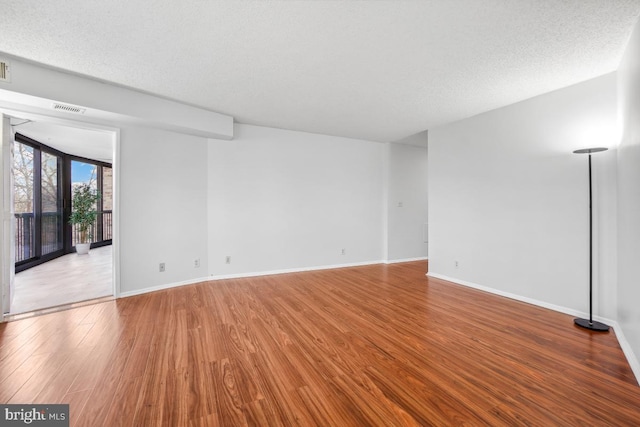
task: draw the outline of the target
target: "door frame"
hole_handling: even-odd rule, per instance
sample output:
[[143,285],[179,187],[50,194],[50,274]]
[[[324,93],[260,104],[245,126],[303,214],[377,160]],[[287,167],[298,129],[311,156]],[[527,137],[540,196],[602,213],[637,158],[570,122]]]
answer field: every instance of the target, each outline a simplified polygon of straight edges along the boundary
[[[113,233],[112,246],[113,250],[112,257],[112,294],[115,298],[119,298],[121,290],[120,279],[120,128],[100,124],[61,118],[43,114],[14,109],[7,109],[0,107],[0,117],[7,117],[11,116],[30,119],[36,121],[41,121],[53,124],[109,133],[112,141],[113,159],[112,165],[113,177]],[[0,236],[0,243],[2,259],[0,261],[4,267],[0,269],[3,278],[5,274],[5,265],[10,265],[10,271],[14,271],[15,261],[15,255],[13,251],[12,237],[3,232]],[[9,313],[5,313],[5,309],[10,306],[10,301],[6,301],[3,297],[5,293],[5,286],[11,286],[2,279],[2,292],[0,292],[0,322],[5,321]],[[10,180],[6,183],[4,168],[0,165],[1,174],[0,178],[2,190],[8,189],[11,195],[13,191]],[[6,132],[12,138],[10,127],[3,126],[3,136]],[[13,214],[11,213],[9,220],[9,228],[13,231]],[[4,192],[3,190],[2,206],[4,218]],[[25,104],[25,110],[30,109]],[[5,162],[4,155],[1,162]],[[10,212],[13,209],[11,205]]]
[[0,112],[0,207],[2,214],[2,232],[0,235],[0,313],[1,317],[0,320],[4,320],[5,312],[9,312],[13,296],[13,279],[15,274],[14,231],[13,199],[12,162],[13,157],[12,152],[13,145],[10,124],[10,117]]

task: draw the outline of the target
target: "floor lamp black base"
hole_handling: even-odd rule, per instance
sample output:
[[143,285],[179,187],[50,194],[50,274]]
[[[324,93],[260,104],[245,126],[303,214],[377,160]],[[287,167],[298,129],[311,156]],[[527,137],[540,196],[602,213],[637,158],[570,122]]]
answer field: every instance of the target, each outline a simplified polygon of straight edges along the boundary
[[595,321],[590,322],[588,319],[576,318],[575,320],[574,318],[574,323],[579,326],[584,328],[596,331],[600,331],[604,332],[609,331],[610,327],[608,325]]

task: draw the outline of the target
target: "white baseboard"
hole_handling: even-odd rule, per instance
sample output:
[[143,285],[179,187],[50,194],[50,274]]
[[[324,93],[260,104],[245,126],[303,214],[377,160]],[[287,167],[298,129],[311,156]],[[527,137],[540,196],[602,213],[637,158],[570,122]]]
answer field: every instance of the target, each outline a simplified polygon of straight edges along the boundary
[[202,278],[190,279],[190,280],[178,282],[174,282],[135,290],[122,292],[116,298],[124,298],[162,290],[188,285],[205,282],[211,279],[204,277]]
[[274,270],[259,272],[238,273],[222,275],[212,275],[205,280],[219,280],[241,278],[265,276],[291,273],[315,271],[353,267],[381,264],[385,261],[364,261],[366,262],[351,263],[330,265],[309,267]]
[[[481,285],[458,279],[435,273],[426,273],[427,276],[465,286],[508,298],[527,303],[545,308],[562,313],[582,318],[588,318],[589,314],[577,310],[522,296]],[[597,316],[593,316],[594,320],[610,325],[614,330],[620,346],[635,376],[638,383],[640,384],[640,363],[624,335],[622,328],[617,321]]]
[[622,327],[615,321],[611,323],[611,324],[615,332],[622,350],[625,355],[630,366],[636,378],[636,380],[640,385],[640,361],[636,356],[630,344],[624,335]]
[[393,260],[387,260],[383,262],[386,264],[391,264],[408,262],[421,261],[429,260],[428,259],[428,257],[415,257],[417,258],[412,258]]

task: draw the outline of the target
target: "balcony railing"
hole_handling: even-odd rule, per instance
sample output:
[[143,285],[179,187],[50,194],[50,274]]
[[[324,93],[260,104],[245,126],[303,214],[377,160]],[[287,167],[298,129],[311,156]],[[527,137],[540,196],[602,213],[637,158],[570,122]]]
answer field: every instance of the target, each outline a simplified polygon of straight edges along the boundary
[[[33,213],[20,213],[15,215],[16,220],[15,225],[15,261],[16,263],[36,257],[35,244],[35,222]],[[61,214],[56,212],[45,212],[42,216],[42,224],[41,255],[45,255],[56,251],[62,249],[62,240],[61,231],[63,227]],[[98,217],[96,221],[92,226],[93,236],[93,242],[99,242],[111,240],[113,231],[112,215],[112,211],[98,212]],[[79,233],[76,226],[72,226],[72,246],[75,246],[79,239]]]
[[31,213],[22,213],[18,214],[15,214],[16,221],[15,238],[15,262],[19,262],[33,257],[34,241],[34,215]]
[[[112,239],[112,233],[113,229],[112,220],[112,211],[103,211],[98,213],[96,221],[92,224],[90,230],[93,236],[92,243],[110,240]],[[80,234],[78,228],[74,225],[72,228],[72,246],[75,246],[80,240]]]

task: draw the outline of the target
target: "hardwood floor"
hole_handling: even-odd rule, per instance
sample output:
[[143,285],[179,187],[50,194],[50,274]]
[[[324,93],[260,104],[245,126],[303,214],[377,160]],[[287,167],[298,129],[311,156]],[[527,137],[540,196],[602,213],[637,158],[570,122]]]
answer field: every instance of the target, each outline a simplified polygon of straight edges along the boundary
[[94,248],[86,255],[69,254],[16,274],[15,279],[15,296],[11,305],[10,314],[16,314],[21,313],[113,295],[112,274],[112,245],[98,248]]
[[574,326],[572,317],[425,276],[425,261],[219,281],[181,287],[22,320],[0,325],[0,403],[70,403],[72,425],[81,426],[206,426],[431,426],[468,425],[515,426],[628,426],[640,424],[640,390],[613,333],[594,333]]

